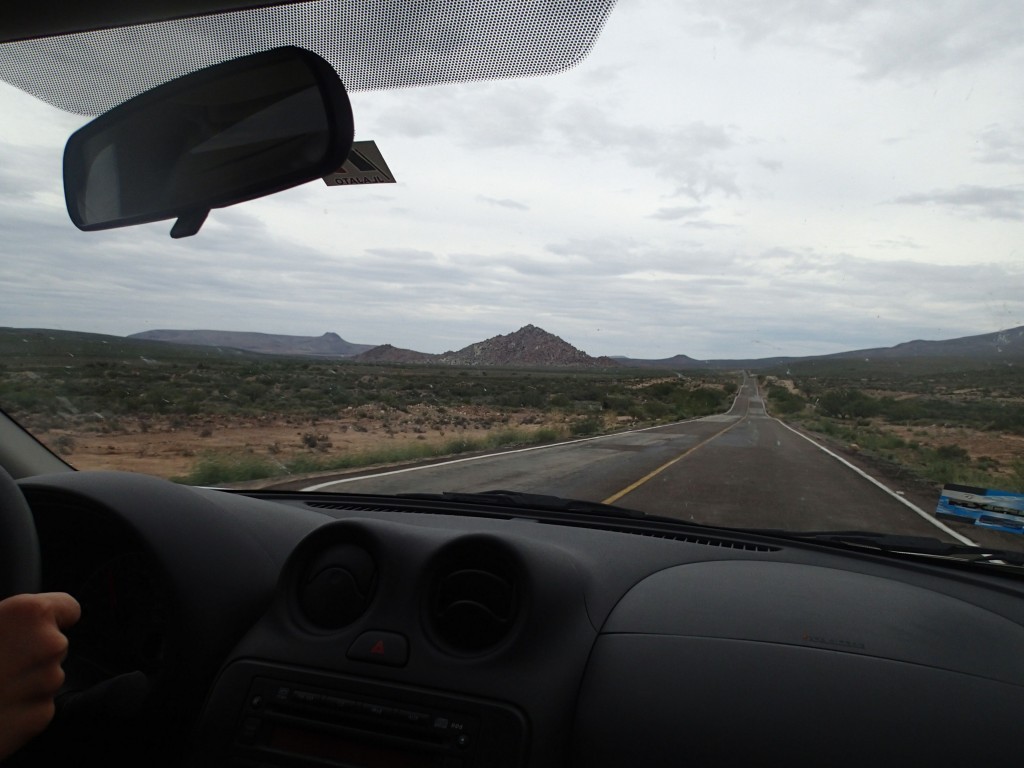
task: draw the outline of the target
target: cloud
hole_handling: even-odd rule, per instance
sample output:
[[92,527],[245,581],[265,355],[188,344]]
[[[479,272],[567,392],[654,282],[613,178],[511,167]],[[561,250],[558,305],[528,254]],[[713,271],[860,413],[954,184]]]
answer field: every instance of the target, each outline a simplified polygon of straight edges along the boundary
[[710,221],[700,217],[712,209],[707,206],[677,206],[675,207],[662,207],[647,217],[655,220],[676,222],[680,226],[690,229],[704,230],[708,231],[730,229],[731,225]]
[[719,34],[738,37],[746,46],[773,43],[819,49],[855,62],[866,80],[893,77],[932,77],[944,72],[1019,53],[1024,47],[1024,15],[1016,2],[995,2],[981,3],[976,0],[935,0],[924,3],[894,3],[883,0],[783,0],[773,3],[769,14],[760,5],[743,0],[724,0],[712,4],[692,0],[684,6],[688,14],[710,21]]
[[[916,337],[939,338],[985,332],[1024,322],[1024,303],[1011,288],[1024,279],[1024,269],[995,264],[947,266],[909,261],[882,262],[841,254],[804,250],[776,249],[725,256],[713,253],[682,253],[637,247],[629,255],[632,271],[621,268],[611,284],[606,280],[589,280],[585,271],[578,278],[572,298],[559,304],[562,327],[572,329],[572,343],[593,353],[664,357],[681,352],[699,358],[815,354],[895,344]],[[950,317],[951,286],[992,286],[989,290],[956,294],[956,319]],[[616,317],[629,317],[628,325],[608,321],[610,307]],[[585,254],[587,243],[577,241],[574,250]]]
[[459,149],[451,154],[452,162],[460,164],[473,152],[487,150],[520,153],[520,165],[542,169],[556,169],[568,157],[587,157],[594,164],[645,170],[671,184],[673,193],[700,200],[717,193],[738,197],[737,173],[727,155],[741,144],[735,127],[698,120],[654,127],[641,121],[621,118],[615,104],[577,98],[560,101],[549,81],[529,81],[521,83],[481,83],[380,95],[375,103],[358,94],[353,106],[362,124],[380,140],[393,136],[429,142],[432,154],[451,145]]
[[709,209],[705,206],[679,206],[675,207],[661,208],[649,216],[649,218],[668,221],[676,221],[682,219],[691,219],[701,215]]
[[962,185],[953,190],[935,190],[930,192],[906,195],[896,198],[893,202],[901,204],[918,205],[938,205],[969,216],[1009,220],[1024,220],[1024,189],[987,187],[968,185]]
[[1013,166],[1024,166],[1024,124],[1009,128],[996,124],[992,124],[985,127],[978,135],[980,145],[977,155],[978,159],[985,163],[1002,164]]
[[543,81],[471,83],[378,94],[353,95],[353,109],[361,125],[376,125],[390,135],[418,139],[442,137],[466,148],[476,149],[518,147],[536,144],[544,139],[547,114],[555,103],[554,95]]
[[[882,262],[807,249],[780,248],[721,251],[694,243],[656,244],[640,237],[565,237],[541,249],[445,251],[439,248],[359,247],[328,252],[301,246],[278,236],[262,218],[264,204],[215,211],[198,237],[178,242],[167,237],[169,222],[104,233],[79,233],[57,206],[25,207],[4,219],[10,257],[0,268],[4,289],[0,325],[53,327],[55,316],[67,328],[124,334],[156,327],[203,327],[314,335],[331,329],[358,343],[389,343],[433,353],[455,348],[534,322],[591,353],[661,358],[682,352],[700,358],[811,354],[895,343],[919,336],[936,337],[948,326],[950,285],[1002,286],[957,297],[959,319],[949,336],[993,329],[984,323],[998,304],[1003,317],[1024,318],[1024,304],[1008,287],[1021,284],[1024,275],[1005,265],[944,266],[906,261]],[[977,319],[979,328],[961,326],[964,317]]]
[[516,210],[526,211],[530,210],[530,206],[517,201],[505,198],[494,198],[478,194],[477,199],[490,205]]
[[890,238],[874,240],[869,244],[874,248],[885,250],[904,249],[921,250],[922,246],[918,243],[905,237],[899,238]]
[[972,0],[942,0],[942,2],[886,4],[884,11],[876,7],[871,14],[865,14],[866,24],[861,28],[866,34],[859,56],[864,75],[869,78],[879,78],[891,75],[909,75],[932,77],[943,72],[968,66],[978,62],[1002,57],[1024,48],[1024,14],[1016,3],[1008,2],[980,4]]
[[832,0],[826,3],[815,0],[779,0],[772,5],[771,13],[766,13],[762,6],[742,0],[721,0],[713,4],[692,0],[680,4],[690,13],[703,17],[716,23],[719,32],[739,35],[748,45],[783,35],[790,37],[794,32],[811,27],[822,27],[846,24],[857,17],[863,9],[873,4],[870,0]]
[[7,204],[25,204],[40,193],[53,193],[62,194],[62,179],[53,173],[60,170],[59,154],[49,149],[21,147],[16,149],[12,148],[3,151],[2,156],[9,161],[0,165],[0,202]]
[[557,117],[557,127],[566,142],[576,150],[625,162],[637,168],[651,169],[655,176],[666,180],[674,186],[674,193],[700,201],[717,191],[731,197],[740,195],[735,171],[719,159],[723,153],[739,145],[732,128],[698,121],[676,125],[658,130],[639,123],[620,122],[598,107],[578,103],[563,110]]

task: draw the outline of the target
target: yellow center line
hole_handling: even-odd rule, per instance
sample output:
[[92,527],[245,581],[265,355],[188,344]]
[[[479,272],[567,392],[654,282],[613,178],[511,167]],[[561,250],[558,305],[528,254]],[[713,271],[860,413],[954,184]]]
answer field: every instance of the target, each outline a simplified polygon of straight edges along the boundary
[[612,504],[644,484],[665,470],[732,429],[745,420],[749,412],[744,415],[728,426],[679,455],[630,485],[602,501],[606,504]]

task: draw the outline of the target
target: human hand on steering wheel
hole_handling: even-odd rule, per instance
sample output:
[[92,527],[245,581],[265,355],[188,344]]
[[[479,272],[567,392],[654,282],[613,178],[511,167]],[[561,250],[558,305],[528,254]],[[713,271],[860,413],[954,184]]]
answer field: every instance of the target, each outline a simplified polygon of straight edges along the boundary
[[20,490],[8,473],[0,466],[0,760],[5,759],[48,725],[55,712],[54,697],[65,680],[61,664],[67,652],[68,642],[63,632],[78,620],[81,608],[75,599],[64,593],[34,594],[39,588],[39,553],[32,514]]
[[67,593],[17,594],[0,602],[0,760],[4,759],[46,728],[55,713],[54,698],[64,682],[64,673],[61,665],[67,653],[68,641],[63,632],[77,621],[80,615],[80,605]]

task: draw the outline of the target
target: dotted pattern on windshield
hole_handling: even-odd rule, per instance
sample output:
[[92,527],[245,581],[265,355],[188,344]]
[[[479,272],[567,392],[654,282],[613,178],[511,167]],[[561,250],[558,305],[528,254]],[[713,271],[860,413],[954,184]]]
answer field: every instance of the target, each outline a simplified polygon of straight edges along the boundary
[[359,91],[550,74],[572,67],[588,54],[617,0],[319,0],[308,2],[0,45],[0,78],[62,109],[81,114],[98,114],[146,90],[188,72],[240,56],[285,45],[295,45],[318,53],[334,66],[348,90]]

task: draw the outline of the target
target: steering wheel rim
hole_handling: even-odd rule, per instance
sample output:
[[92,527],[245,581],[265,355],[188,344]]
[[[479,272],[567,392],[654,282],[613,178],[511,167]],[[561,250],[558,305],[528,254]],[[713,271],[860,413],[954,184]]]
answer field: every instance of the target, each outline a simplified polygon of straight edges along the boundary
[[38,592],[40,585],[40,561],[38,540],[32,514],[25,497],[10,474],[0,465],[0,600],[16,594]]

